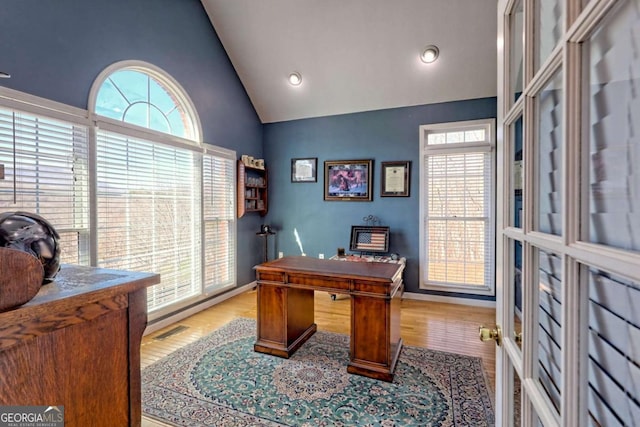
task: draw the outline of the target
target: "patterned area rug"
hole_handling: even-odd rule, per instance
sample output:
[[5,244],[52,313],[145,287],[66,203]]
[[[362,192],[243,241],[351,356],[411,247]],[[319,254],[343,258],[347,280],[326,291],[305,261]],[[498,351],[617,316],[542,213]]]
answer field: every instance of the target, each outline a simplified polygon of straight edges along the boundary
[[256,320],[240,318],[233,321],[203,338],[171,354],[144,369],[142,373],[142,406],[145,415],[167,423],[183,426],[402,426],[491,426],[494,422],[490,392],[487,388],[481,359],[477,358],[407,346],[403,346],[393,384],[346,373],[349,360],[349,336],[317,331],[289,360],[254,352],[253,347],[256,335]]

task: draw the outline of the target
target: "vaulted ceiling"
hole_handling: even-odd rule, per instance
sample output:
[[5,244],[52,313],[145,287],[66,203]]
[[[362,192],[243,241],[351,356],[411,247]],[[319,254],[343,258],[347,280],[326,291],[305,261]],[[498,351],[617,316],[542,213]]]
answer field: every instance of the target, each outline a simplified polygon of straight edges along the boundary
[[[263,123],[459,100],[496,96],[496,0],[201,0],[222,43]],[[425,64],[419,58],[422,49],[431,43],[438,46],[441,54],[435,63]],[[288,84],[287,76],[295,70],[302,75],[302,85],[295,87]]]

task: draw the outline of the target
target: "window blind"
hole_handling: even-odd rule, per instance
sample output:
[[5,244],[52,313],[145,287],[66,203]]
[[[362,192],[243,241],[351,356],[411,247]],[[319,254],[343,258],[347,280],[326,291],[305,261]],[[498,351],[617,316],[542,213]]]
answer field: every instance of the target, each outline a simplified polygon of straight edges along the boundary
[[235,284],[235,214],[236,210],[235,205],[235,157],[230,155],[205,154],[203,158],[203,208],[205,235],[205,250],[204,285],[207,290],[221,289]]
[[160,308],[200,293],[202,280],[201,241],[201,183],[200,170],[201,153],[98,129],[97,134],[96,186],[97,190],[97,243],[98,265],[102,267],[155,272],[161,274],[161,283],[148,289],[148,310]]
[[482,152],[475,152],[448,154],[442,153],[426,156],[424,166],[426,181],[425,229],[427,232],[425,281],[432,284],[452,284],[485,288],[492,280],[491,256],[492,252],[491,207],[492,164],[490,151]]
[[61,259],[62,263],[88,264],[89,222],[88,131],[86,126],[27,113],[8,108],[0,107],[0,163],[5,167],[5,179],[0,181],[0,211],[23,211],[35,213],[47,219],[60,235]]

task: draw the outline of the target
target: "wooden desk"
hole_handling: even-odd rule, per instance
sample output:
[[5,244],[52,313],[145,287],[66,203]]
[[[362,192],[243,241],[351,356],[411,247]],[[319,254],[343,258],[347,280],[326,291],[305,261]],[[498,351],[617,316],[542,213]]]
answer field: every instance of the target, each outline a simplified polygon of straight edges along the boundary
[[63,265],[54,281],[43,286],[33,299],[19,307],[0,313],[0,405],[64,406],[65,426],[91,427],[140,426],[141,420],[140,342],[147,322],[146,287],[160,282],[160,275],[79,266]]
[[255,351],[288,358],[318,329],[314,321],[314,291],[324,291],[334,294],[349,294],[351,299],[351,323],[350,362],[347,368],[348,372],[386,381],[393,381],[394,371],[402,345],[400,334],[400,296],[403,290],[402,265],[389,263],[355,263],[304,257],[286,257],[255,266],[258,287],[257,312],[257,340],[253,347]]

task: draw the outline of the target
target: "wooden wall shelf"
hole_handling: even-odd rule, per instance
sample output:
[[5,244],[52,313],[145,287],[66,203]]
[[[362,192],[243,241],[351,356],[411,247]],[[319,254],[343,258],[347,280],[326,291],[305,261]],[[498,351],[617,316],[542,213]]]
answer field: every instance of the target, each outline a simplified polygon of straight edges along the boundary
[[268,198],[267,194],[268,182],[268,172],[266,168],[263,169],[247,166],[240,160],[238,160],[237,175],[237,214],[238,218],[242,217],[246,213],[253,212],[257,212],[262,216],[266,216],[268,209]]

